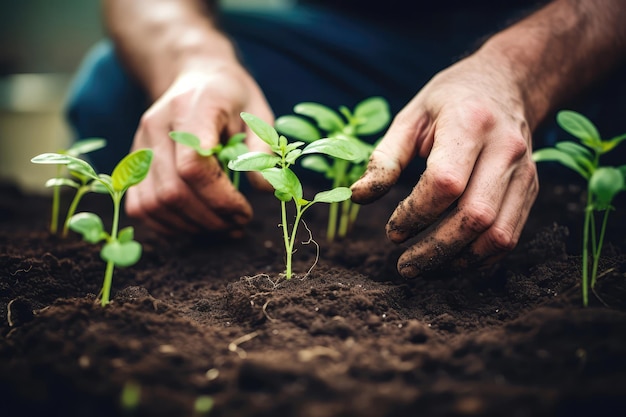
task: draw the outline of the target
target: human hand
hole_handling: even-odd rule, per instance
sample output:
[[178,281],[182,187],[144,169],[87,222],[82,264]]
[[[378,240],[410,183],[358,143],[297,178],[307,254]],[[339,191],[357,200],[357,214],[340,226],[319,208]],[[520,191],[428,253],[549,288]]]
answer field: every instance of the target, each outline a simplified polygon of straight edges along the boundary
[[504,69],[478,56],[472,56],[443,71],[433,78],[395,118],[384,138],[374,151],[364,176],[352,186],[353,201],[360,203],[372,202],[385,194],[398,179],[401,172],[416,155],[427,158],[426,168],[410,195],[400,203],[387,223],[386,234],[392,242],[401,243],[419,234],[419,240],[401,255],[398,261],[398,272],[407,279],[450,263],[459,267],[493,262],[515,247],[538,191],[536,166],[531,159],[531,129],[525,115],[522,90],[515,85]]
[[[170,234],[183,232],[194,233],[209,230],[239,234],[241,227],[251,219],[252,209],[246,199],[230,182],[215,157],[202,158],[193,149],[170,140],[169,132],[176,130],[190,132],[200,137],[203,148],[211,148],[236,133],[244,131],[245,125],[239,116],[241,111],[251,112],[268,121],[273,121],[273,115],[259,87],[244,69],[234,63],[202,72],[197,70],[185,72],[178,76],[171,86],[143,115],[133,143],[133,149],[150,148],[155,152],[150,172],[143,182],[129,190],[126,199],[126,210],[129,216],[137,218],[159,232]],[[249,133],[245,142],[251,150],[261,151],[266,150],[266,145],[254,135]],[[251,178],[253,183],[262,184],[255,178]]]

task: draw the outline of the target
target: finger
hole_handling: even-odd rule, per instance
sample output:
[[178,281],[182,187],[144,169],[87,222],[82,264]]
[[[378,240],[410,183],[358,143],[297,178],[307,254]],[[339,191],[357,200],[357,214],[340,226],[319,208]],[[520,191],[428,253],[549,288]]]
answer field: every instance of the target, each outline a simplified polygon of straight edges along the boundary
[[[501,214],[503,209],[510,209],[519,211],[520,207],[502,207],[510,188],[519,193],[517,180],[513,181],[514,174],[520,166],[520,161],[527,153],[527,146],[523,138],[506,138],[505,145],[492,149],[484,149],[480,159],[477,163],[472,178],[454,210],[440,221],[436,226],[425,232],[424,237],[401,256],[398,262],[398,270],[404,277],[414,277],[422,273],[439,267],[456,256],[472,242],[477,241],[484,233],[488,233],[492,227],[503,227],[504,221],[512,215]],[[517,225],[511,217],[509,223],[514,226],[509,228],[508,236],[515,236]],[[511,200],[506,203],[516,205],[520,200]],[[486,237],[482,244],[494,243]],[[505,244],[509,247],[513,240]],[[483,250],[493,250],[484,246]],[[501,222],[496,224],[499,217]],[[517,220],[523,220],[522,216]],[[497,228],[492,232],[498,232]]]
[[426,169],[409,196],[400,203],[392,215],[386,227],[387,236],[392,241],[397,243],[402,242],[414,236],[435,222],[464,193],[470,177],[473,171],[478,157],[481,151],[480,142],[475,140],[467,140],[473,134],[460,125],[454,125],[454,128],[442,127],[435,134],[435,139],[427,163]]
[[430,123],[428,116],[424,113],[421,117],[415,117],[412,110],[409,114],[408,107],[396,117],[384,137],[371,155],[366,171],[361,178],[352,185],[352,200],[359,204],[366,204],[376,200],[386,194],[397,181],[402,171],[415,156],[420,146],[428,136]]

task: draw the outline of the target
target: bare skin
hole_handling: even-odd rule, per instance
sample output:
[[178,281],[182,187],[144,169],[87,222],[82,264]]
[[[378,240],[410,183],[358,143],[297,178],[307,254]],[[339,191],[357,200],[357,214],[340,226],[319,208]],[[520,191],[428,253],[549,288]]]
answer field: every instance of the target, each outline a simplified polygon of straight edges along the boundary
[[391,188],[411,159],[418,156],[427,159],[426,169],[409,196],[399,204],[386,225],[387,236],[393,242],[400,243],[419,235],[417,241],[405,251],[398,261],[398,271],[408,279],[444,265],[488,263],[498,259],[516,246],[538,191],[537,171],[532,159],[532,132],[545,117],[573,94],[588,86],[621,61],[626,53],[626,32],[622,23],[626,18],[626,9],[619,0],[601,2],[565,0],[557,0],[515,25],[491,38],[474,54],[436,75],[395,118],[386,135],[374,152],[366,173],[352,188],[355,203],[368,203],[376,200]]
[[[230,40],[216,28],[211,17],[212,11],[200,0],[106,0],[104,4],[108,30],[126,64],[145,87],[154,101],[143,116],[135,136],[132,148],[152,148],[155,155],[152,167],[146,180],[128,192],[125,204],[128,215],[142,220],[154,229],[166,234],[185,232],[194,233],[209,230],[230,232],[236,235],[252,216],[252,209],[244,196],[235,189],[221,170],[216,158],[202,159],[191,149],[172,141],[167,134],[174,130],[192,132],[200,138],[203,147],[210,148],[234,134],[243,131],[245,127],[238,114],[243,111],[250,112],[270,122],[274,119],[271,110],[256,82],[242,66],[238,60]],[[253,134],[249,134],[247,144],[251,150],[267,150],[266,145]]]

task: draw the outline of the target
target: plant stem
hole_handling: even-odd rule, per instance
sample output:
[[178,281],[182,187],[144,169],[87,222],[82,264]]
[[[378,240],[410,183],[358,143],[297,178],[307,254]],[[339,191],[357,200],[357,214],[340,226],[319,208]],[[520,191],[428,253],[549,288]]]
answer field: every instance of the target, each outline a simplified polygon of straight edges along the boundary
[[588,303],[588,276],[589,272],[588,259],[589,233],[591,218],[593,214],[593,210],[591,204],[588,204],[585,210],[585,214],[583,236],[582,261],[582,290],[583,306],[587,307]]
[[85,186],[80,186],[77,190],[75,195],[71,203],[66,216],[62,233],[62,237],[67,237],[69,229],[69,223],[70,219],[74,214],[78,205],[84,194],[88,192],[89,187]]
[[292,259],[292,249],[290,245],[290,241],[288,228],[287,217],[286,202],[281,200],[281,216],[283,232],[283,236],[285,248],[286,262],[286,279],[290,279],[292,275],[291,265]]
[[356,221],[357,218],[360,210],[361,205],[354,203],[352,203],[349,218],[349,230],[351,230]]
[[339,237],[343,238],[347,235],[350,223],[351,201],[349,199],[342,202],[342,210],[341,214],[339,227],[338,234]]
[[336,233],[337,224],[338,210],[338,203],[333,202],[329,204],[329,213],[327,229],[327,241],[330,242],[334,241]]
[[[50,227],[50,231],[52,234],[56,234],[58,229],[58,221],[60,201],[60,186],[56,185],[53,188],[53,192],[52,207]],[[62,170],[62,166],[57,164],[57,170],[56,177],[60,178]]]
[[238,171],[233,171],[232,176],[232,182],[235,188],[236,189],[238,190],[239,189],[240,179],[240,172]]
[[597,241],[596,249],[593,255],[593,262],[591,280],[591,288],[594,288],[596,283],[598,266],[603,244],[604,239],[607,225],[608,221],[609,209],[608,207],[605,211],[603,218],[600,234]]
[[110,302],[110,294],[112,283],[113,274],[114,268],[114,264],[112,261],[108,261],[106,265],[105,275],[102,289],[101,306],[104,307]]

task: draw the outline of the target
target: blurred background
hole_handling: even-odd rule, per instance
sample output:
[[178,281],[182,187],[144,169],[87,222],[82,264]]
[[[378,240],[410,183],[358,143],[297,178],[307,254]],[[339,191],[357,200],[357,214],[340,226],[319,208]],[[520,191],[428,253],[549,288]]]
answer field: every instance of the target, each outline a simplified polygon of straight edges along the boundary
[[[23,0],[23,1],[0,1],[0,181],[10,181],[16,183],[26,191],[37,193],[47,192],[43,186],[46,180],[54,175],[54,167],[30,164],[30,158],[40,153],[53,152],[66,147],[71,139],[71,133],[64,119],[63,110],[68,86],[84,55],[88,49],[104,36],[99,0]],[[221,0],[222,7],[230,8],[253,7],[281,7],[290,4],[293,0]]]

